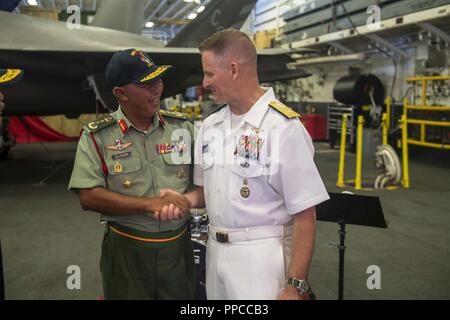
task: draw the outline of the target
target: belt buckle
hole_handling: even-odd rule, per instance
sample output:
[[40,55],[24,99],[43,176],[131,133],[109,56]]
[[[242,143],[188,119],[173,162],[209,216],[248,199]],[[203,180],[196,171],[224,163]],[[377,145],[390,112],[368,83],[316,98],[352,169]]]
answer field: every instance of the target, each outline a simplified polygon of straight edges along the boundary
[[219,232],[216,232],[216,240],[221,243],[228,243],[229,241],[228,234]]

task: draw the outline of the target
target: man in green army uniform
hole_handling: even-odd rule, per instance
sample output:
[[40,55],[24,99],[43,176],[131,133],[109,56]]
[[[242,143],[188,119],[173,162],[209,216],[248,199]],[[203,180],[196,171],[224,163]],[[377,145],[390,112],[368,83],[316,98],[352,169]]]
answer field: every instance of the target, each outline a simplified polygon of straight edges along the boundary
[[[160,99],[163,89],[162,77],[172,66],[157,66],[144,51],[129,49],[114,54],[108,64],[106,72],[107,79],[119,104],[118,110],[102,119],[88,123],[81,132],[69,189],[77,192],[83,209],[99,212],[107,225],[103,241],[100,265],[105,299],[193,299],[195,288],[195,264],[188,226],[189,202],[181,195],[191,186],[191,140],[193,136],[193,126],[183,114],[160,110]],[[170,216],[159,213],[165,204],[177,209],[171,211]],[[177,193],[165,193],[166,188],[174,189]]]

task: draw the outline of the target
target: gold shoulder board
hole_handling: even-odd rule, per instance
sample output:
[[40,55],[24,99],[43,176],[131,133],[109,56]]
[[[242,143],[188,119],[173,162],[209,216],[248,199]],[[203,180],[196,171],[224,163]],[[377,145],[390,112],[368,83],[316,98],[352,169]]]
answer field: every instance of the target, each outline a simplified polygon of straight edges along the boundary
[[270,102],[269,105],[271,107],[282,114],[286,117],[290,119],[293,118],[300,117],[300,114],[299,114],[279,101],[278,100],[274,100]]
[[164,116],[174,118],[183,120],[187,120],[189,119],[187,115],[184,113],[171,111],[165,110],[160,110],[159,113]]
[[108,115],[108,116],[87,123],[87,128],[92,132],[96,132],[106,127],[111,124],[115,123],[116,121],[112,116]]

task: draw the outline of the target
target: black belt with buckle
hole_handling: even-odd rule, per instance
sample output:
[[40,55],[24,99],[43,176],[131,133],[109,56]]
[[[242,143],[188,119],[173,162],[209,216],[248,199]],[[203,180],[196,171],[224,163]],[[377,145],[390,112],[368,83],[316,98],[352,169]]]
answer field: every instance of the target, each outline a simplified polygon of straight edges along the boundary
[[228,234],[219,232],[217,232],[215,233],[216,237],[216,241],[222,243],[228,243],[229,241]]

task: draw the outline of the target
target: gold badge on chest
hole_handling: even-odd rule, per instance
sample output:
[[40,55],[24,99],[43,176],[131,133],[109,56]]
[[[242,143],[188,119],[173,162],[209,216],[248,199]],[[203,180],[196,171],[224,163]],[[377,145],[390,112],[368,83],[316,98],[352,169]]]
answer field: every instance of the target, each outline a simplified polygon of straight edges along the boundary
[[118,162],[117,161],[114,165],[113,170],[114,173],[121,173],[123,170],[123,168],[122,164],[121,164]]

